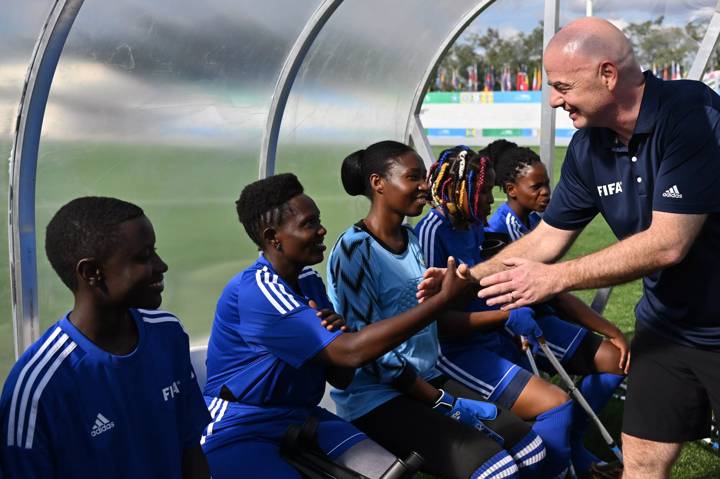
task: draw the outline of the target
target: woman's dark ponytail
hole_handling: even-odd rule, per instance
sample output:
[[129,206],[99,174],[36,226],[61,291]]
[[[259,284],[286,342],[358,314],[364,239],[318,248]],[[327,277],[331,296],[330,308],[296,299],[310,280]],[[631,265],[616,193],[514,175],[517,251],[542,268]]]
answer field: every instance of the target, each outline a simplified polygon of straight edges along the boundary
[[341,169],[341,178],[344,189],[349,195],[354,196],[360,195],[365,193],[365,180],[362,167],[365,150],[361,149],[347,156],[343,161]]

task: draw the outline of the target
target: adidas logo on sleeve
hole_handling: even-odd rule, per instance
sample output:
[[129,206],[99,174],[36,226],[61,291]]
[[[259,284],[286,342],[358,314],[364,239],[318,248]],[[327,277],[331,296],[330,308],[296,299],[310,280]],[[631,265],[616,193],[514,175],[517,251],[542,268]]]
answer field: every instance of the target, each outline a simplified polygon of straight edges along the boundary
[[95,437],[115,427],[114,421],[108,420],[105,416],[100,413],[98,413],[93,426],[91,430],[91,436]]
[[677,185],[673,185],[673,186],[667,189],[662,195],[663,197],[681,199],[683,196],[678,189]]

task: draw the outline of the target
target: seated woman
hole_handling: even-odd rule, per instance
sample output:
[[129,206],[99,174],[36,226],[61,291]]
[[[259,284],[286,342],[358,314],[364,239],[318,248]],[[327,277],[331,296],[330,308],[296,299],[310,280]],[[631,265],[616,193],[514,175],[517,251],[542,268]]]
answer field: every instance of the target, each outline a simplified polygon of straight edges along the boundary
[[[563,293],[550,303],[560,316],[578,324],[569,324],[551,315],[544,316],[545,323],[542,327],[547,339],[558,351],[565,350],[565,355],[557,358],[565,363],[570,373],[586,375],[579,388],[595,412],[599,412],[607,403],[629,369],[630,357],[628,344],[621,330],[595,312],[579,299],[570,293]],[[537,154],[530,149],[505,140],[498,140],[488,145],[486,151],[497,169],[496,184],[507,194],[507,201],[489,219],[486,232],[507,233],[511,241],[515,241],[537,226],[550,201],[550,183],[546,168]],[[573,450],[573,460],[579,473],[588,468],[590,462],[598,460],[582,448],[583,437],[587,427],[587,415],[578,407],[574,414],[572,438]],[[593,348],[583,348],[575,355],[570,354],[574,345],[583,342],[593,342]],[[588,332],[599,333],[604,339]],[[549,367],[544,360],[539,365]],[[563,336],[575,341],[562,340]]]
[[307,267],[323,260],[325,230],[320,221],[320,211],[293,174],[283,174],[252,183],[245,188],[236,204],[239,220],[262,253],[256,262],[230,280],[219,299],[208,348],[207,368],[208,379],[204,394],[212,419],[201,440],[214,478],[300,478],[299,474],[280,457],[279,445],[289,425],[303,423],[310,415],[318,419],[317,436],[320,447],[330,458],[371,478],[378,477],[396,459],[352,425],[318,406],[327,381],[342,389],[351,381],[354,369],[388,352],[428,325],[443,306],[465,286],[462,280],[450,279],[444,283],[438,298],[359,332],[331,331],[339,318],[330,309],[323,282],[315,271]]
[[[419,452],[426,461],[423,471],[445,478],[485,478],[516,477],[516,470],[523,477],[550,477],[542,474],[545,452],[542,441],[527,424],[508,411],[480,401],[481,394],[442,374],[435,368],[438,357],[438,339],[435,324],[430,325],[386,354],[358,369],[348,389],[331,391],[340,416],[350,421],[393,454],[402,457],[412,450]],[[394,141],[383,141],[347,156],[342,165],[342,185],[350,195],[364,195],[371,200],[370,211],[364,219],[347,229],[336,243],[328,262],[329,295],[336,310],[343,315],[349,326],[362,332],[387,322],[384,318],[407,314],[417,308],[416,287],[425,269],[425,262],[418,241],[411,228],[403,225],[404,217],[420,215],[428,199],[424,164],[412,148]]]
[[[585,327],[562,320],[547,305],[506,311],[488,307],[477,297],[465,310],[468,314],[456,314],[439,322],[438,326],[443,336],[441,365],[454,374],[466,372],[474,375],[486,382],[490,400],[507,395],[507,390],[521,391],[516,398],[511,410],[527,420],[539,412],[547,415],[550,411],[539,410],[551,389],[558,389],[536,376],[513,389],[513,381],[519,384],[526,373],[517,374],[514,369],[519,365],[529,370],[529,365],[510,337],[525,335],[543,335],[559,359],[571,373],[588,375],[583,382],[584,394],[594,408],[601,409],[624,376],[621,368],[628,349],[624,337],[619,329],[594,312],[575,296],[561,295],[553,303],[564,317],[573,318]],[[502,140],[492,144],[478,155],[469,148],[461,146],[443,151],[430,173],[430,180],[435,207],[417,226],[426,251],[433,251],[431,266],[442,266],[446,257],[451,254],[471,267],[482,260],[483,228],[492,198],[491,190],[495,176],[484,175],[484,185],[477,182],[478,164],[494,164],[498,178],[506,178],[508,164],[496,159],[511,145],[512,151],[524,157],[529,153],[538,157],[530,150]],[[583,437],[587,424],[586,413],[577,405],[572,412],[573,419],[570,437],[573,464],[577,472],[584,474],[597,459],[583,447]],[[543,166],[537,157],[536,172],[517,168],[528,173],[529,184],[522,186],[538,208],[545,208],[549,199],[549,183]],[[494,232],[507,233],[511,241],[520,231],[513,218],[502,223],[508,227],[490,229]],[[554,372],[541,351],[538,365],[544,370]],[[524,218],[526,225],[540,218],[527,214]],[[589,333],[588,328],[611,338],[606,341],[596,334]],[[554,442],[544,437],[547,447]],[[496,225],[501,223],[496,219],[490,222]],[[470,196],[471,201],[458,200]]]

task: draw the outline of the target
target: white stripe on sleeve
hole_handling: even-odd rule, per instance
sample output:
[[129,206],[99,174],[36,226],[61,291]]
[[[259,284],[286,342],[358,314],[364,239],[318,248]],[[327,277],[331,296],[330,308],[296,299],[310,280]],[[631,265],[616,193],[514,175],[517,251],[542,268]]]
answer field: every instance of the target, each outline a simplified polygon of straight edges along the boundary
[[68,335],[64,332],[62,335],[44,355],[42,360],[37,365],[29,377],[24,389],[19,405],[18,424],[16,432],[16,444],[21,447],[22,441],[23,429],[25,425],[25,416],[30,398],[30,393],[35,382],[38,376],[47,363],[50,361],[55,354],[64,344],[68,339]]
[[430,250],[430,257],[429,259],[431,267],[435,265],[435,239],[436,233],[438,229],[441,224],[441,220],[437,219],[438,221],[433,225],[432,229],[429,234]]
[[27,437],[25,446],[28,450],[32,448],[37,417],[38,405],[40,398],[45,388],[55,372],[61,364],[77,346],[77,344],[71,341],[70,343],[55,360],[40,382],[33,396],[28,426]]
[[263,271],[259,270],[256,270],[256,282],[261,291],[266,298],[276,309],[281,314],[286,314],[287,311],[281,306],[273,296],[271,292],[265,287],[265,283],[261,276]]
[[[292,294],[288,293],[283,284],[279,282],[277,282],[277,286],[278,286],[282,294],[284,294],[290,301],[293,305],[292,309],[300,307],[300,305],[297,301]],[[277,276],[274,277],[277,278]]]
[[62,331],[60,327],[57,327],[33,356],[25,365],[17,378],[11,402],[8,427],[7,440],[7,446],[13,446],[15,442],[15,420],[18,396],[20,392],[22,384],[26,374],[37,360],[42,356],[44,352],[60,333]]
[[265,283],[269,290],[274,294],[275,298],[281,302],[287,311],[294,309],[292,304],[288,301],[280,291],[278,286],[277,279],[277,275],[271,274],[265,266],[264,271],[264,277]]
[[518,240],[517,239],[517,237],[516,232],[512,223],[512,215],[511,213],[507,213],[505,220],[506,227],[512,241]]

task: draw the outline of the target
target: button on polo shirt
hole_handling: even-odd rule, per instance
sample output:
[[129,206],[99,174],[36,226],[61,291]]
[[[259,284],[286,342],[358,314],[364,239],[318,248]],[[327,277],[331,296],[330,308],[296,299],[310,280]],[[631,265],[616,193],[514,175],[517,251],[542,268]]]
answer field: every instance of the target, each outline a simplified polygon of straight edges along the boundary
[[648,228],[654,211],[682,214],[708,214],[707,220],[683,262],[643,278],[644,294],[636,308],[637,328],[648,328],[677,343],[720,351],[720,190],[720,97],[700,82],[686,80],[664,81],[645,71],[645,87],[637,123],[627,146],[619,142],[614,132],[605,128],[586,128],[575,133],[568,148],[560,180],[542,220],[554,227],[567,230],[582,229],[600,212],[619,240]]

